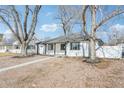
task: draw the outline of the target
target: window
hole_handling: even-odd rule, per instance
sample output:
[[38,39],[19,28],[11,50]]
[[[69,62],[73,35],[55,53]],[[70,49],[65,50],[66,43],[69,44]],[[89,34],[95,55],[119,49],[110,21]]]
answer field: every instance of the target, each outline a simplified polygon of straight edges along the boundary
[[78,42],[72,42],[74,43],[70,43],[70,49],[73,50],[80,50],[80,43]]
[[48,50],[53,50],[53,44],[48,44]]
[[31,45],[28,45],[27,49],[31,49]]
[[61,44],[61,50],[65,50],[65,44]]
[[28,45],[27,49],[35,49],[35,46],[33,45]]
[[16,44],[15,49],[19,49],[19,46],[17,45]]

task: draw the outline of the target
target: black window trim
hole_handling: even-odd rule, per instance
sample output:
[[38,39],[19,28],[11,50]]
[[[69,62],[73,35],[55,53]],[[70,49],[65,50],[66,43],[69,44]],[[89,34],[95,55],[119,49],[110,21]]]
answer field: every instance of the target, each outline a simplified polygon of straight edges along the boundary
[[[48,44],[48,50],[50,51],[51,50],[52,52],[53,48],[53,45],[54,44]],[[49,49],[49,45],[52,45],[51,47],[52,47],[51,49]]]
[[64,49],[66,48],[62,49],[62,45],[64,45],[65,48],[65,44],[63,43],[61,43],[60,46],[60,50],[66,50]]
[[[70,42],[70,50],[80,50],[80,42]],[[77,43],[78,44],[78,48],[76,49],[72,49],[72,45],[73,43]]]

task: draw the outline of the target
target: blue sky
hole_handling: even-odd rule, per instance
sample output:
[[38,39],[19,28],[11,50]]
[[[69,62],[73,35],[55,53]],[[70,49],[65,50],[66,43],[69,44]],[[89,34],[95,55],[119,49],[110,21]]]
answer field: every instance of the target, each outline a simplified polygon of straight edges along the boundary
[[[57,6],[54,6],[50,5],[48,6],[43,6],[41,10],[40,11],[38,18],[38,21],[35,32],[39,39],[40,38],[41,39],[50,37],[51,38],[58,36],[62,34],[63,34],[63,30],[62,32],[60,27],[59,29],[57,24],[59,24],[58,20],[56,18],[57,10]],[[5,25],[4,25],[0,23],[0,33],[4,33],[9,30],[8,29]],[[23,10],[22,6],[17,6],[17,8],[19,12],[23,12]],[[46,27],[47,29],[49,27],[48,31],[46,31]],[[29,25],[30,23],[32,21],[29,21]],[[29,20],[31,20],[30,18]],[[43,28],[44,26],[44,30]],[[23,21],[23,18],[22,19]]]
[[[63,35],[63,32],[59,25],[59,23],[60,25],[59,20],[56,19],[58,9],[57,11],[57,7],[59,6],[50,5],[46,6],[47,5],[44,5],[41,10],[38,17],[38,21],[37,26],[35,31],[36,35],[37,36],[39,36],[37,37],[41,39],[48,38],[52,38],[56,37],[60,35]],[[97,35],[99,36],[97,37],[104,39],[102,40],[106,40],[108,39],[106,33],[108,33],[110,30],[111,26],[114,26],[123,31],[124,29],[124,16],[123,14],[110,20],[107,24],[108,25],[103,25],[100,30],[104,30],[102,32],[98,31]],[[106,14],[110,12],[115,9],[115,6],[106,6],[103,11],[107,13],[103,15],[103,17],[107,15]],[[9,30],[8,29],[5,25],[4,25],[0,23],[0,33],[4,33]],[[90,14],[87,14],[88,25],[89,24],[87,27],[87,28],[90,32],[90,18],[88,16]],[[23,7],[21,6],[17,6],[17,10],[18,8],[19,12],[23,12],[24,9],[20,7]],[[102,14],[98,13],[97,17],[97,21],[101,20],[101,18]],[[80,30],[78,28],[80,27],[76,26],[75,27],[75,32],[80,32]],[[29,23],[30,25],[30,20]]]

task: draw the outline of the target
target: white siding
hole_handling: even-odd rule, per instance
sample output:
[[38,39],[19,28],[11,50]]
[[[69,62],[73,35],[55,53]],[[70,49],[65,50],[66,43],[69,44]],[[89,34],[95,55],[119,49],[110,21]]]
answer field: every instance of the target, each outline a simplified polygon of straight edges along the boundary
[[54,47],[53,45],[53,50],[48,50],[48,44],[45,46],[47,47],[46,51],[46,55],[54,55]]
[[21,50],[19,49],[10,49],[9,52],[14,53],[21,53]]
[[70,43],[67,44],[67,56],[81,56],[88,57],[89,54],[88,49],[88,42],[80,42],[80,50],[71,50],[70,47]]
[[39,54],[44,54],[45,52],[45,46],[40,44],[38,45],[39,49],[38,52],[39,50]]
[[[114,46],[100,46],[102,47],[98,48],[98,45],[96,45],[97,51],[96,52],[96,56],[99,58],[122,58],[122,45]],[[89,55],[89,43],[87,42],[82,42],[84,41],[80,42],[80,50],[70,50],[70,43],[67,43],[67,56],[77,56],[88,57]],[[56,54],[55,55],[65,55],[65,51],[64,51],[60,49],[61,43],[57,44],[56,45]],[[45,51],[45,47],[43,44],[42,47],[39,47],[40,54],[43,54]],[[49,55],[54,55],[54,51],[55,50],[48,50],[48,47],[47,50],[46,54]]]
[[65,55],[65,51],[63,50],[61,50],[61,43],[57,44],[56,45],[56,55]]
[[[20,49],[15,49],[14,46],[8,46],[10,47],[6,46],[0,46],[1,48],[0,49],[0,53],[10,52],[11,53],[21,53],[21,49],[19,48]],[[31,53],[36,53],[37,52],[36,49],[28,49],[28,51],[26,52]],[[8,50],[8,51],[7,52],[7,50]]]

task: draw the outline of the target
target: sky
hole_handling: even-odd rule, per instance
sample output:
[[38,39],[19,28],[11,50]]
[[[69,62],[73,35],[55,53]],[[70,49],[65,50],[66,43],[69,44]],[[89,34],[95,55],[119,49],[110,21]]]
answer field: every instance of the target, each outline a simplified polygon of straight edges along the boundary
[[[40,11],[38,18],[38,22],[36,27],[35,34],[39,39],[45,39],[57,37],[64,34],[62,29],[59,24],[60,24],[59,20],[57,19],[56,18],[58,12],[58,8],[57,7],[59,6],[51,5],[44,5]],[[112,28],[117,28],[119,33],[122,32],[124,32],[124,14],[121,15],[110,20],[107,24],[108,25],[103,25],[98,31],[96,34],[98,37],[98,38],[102,38],[105,41],[109,40],[108,39],[108,34],[112,33],[111,28],[114,27]],[[103,14],[100,12],[97,15],[97,21],[102,20],[100,19],[108,14],[106,13],[108,13],[115,9],[115,6],[106,6],[102,11],[107,12]],[[8,33],[9,31],[9,30],[4,24],[0,23],[0,33]],[[89,17],[89,13],[87,13],[87,18],[89,26],[88,24],[87,29],[89,31],[90,31],[91,21],[90,23],[91,18]],[[19,12],[22,13],[23,13],[24,8],[21,8],[24,6],[16,6]],[[74,31],[76,32],[80,32],[79,27],[80,26],[75,26],[75,27]],[[30,21],[28,23],[29,25],[31,21]],[[29,17],[30,19],[31,20],[31,17]],[[23,21],[23,16],[22,19]],[[100,11],[102,10],[98,10]]]

